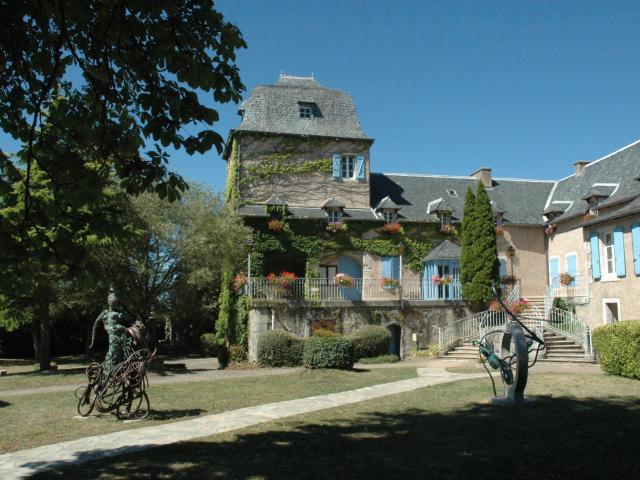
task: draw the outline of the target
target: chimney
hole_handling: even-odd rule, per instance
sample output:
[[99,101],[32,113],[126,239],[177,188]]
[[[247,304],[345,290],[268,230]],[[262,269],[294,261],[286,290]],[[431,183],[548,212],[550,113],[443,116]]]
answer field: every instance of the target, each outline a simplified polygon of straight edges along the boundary
[[470,175],[474,177],[482,182],[485,188],[490,188],[493,186],[492,181],[492,172],[491,168],[482,167]]
[[574,163],[575,171],[575,176],[578,177],[583,173],[585,167],[591,163],[590,161],[582,160],[581,160]]

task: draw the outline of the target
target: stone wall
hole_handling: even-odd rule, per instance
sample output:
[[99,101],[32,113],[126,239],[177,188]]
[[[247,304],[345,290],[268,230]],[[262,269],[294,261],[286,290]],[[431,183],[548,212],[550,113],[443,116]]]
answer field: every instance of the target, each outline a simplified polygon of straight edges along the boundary
[[[521,291],[523,296],[542,296],[546,294],[547,278],[547,258],[545,248],[545,236],[543,227],[513,226],[505,226],[503,234],[497,236],[498,256],[507,258],[507,273],[509,274],[513,271],[514,276],[521,280]],[[511,258],[507,256],[506,251],[511,244],[515,249],[515,256]]]
[[438,327],[444,327],[470,314],[470,310],[462,302],[405,302],[404,309],[400,310],[398,302],[369,302],[365,305],[340,304],[335,301],[335,305],[321,307],[283,304],[273,307],[256,305],[250,310],[248,323],[249,333],[249,361],[257,361],[257,340],[260,334],[270,329],[284,330],[301,337],[309,337],[314,327],[331,328],[335,331],[347,335],[362,326],[370,324],[384,326],[399,325],[401,330],[400,352],[402,357],[411,355],[415,347],[411,334],[416,333],[421,347],[438,342]]
[[[369,154],[370,140],[351,140],[317,137],[301,137],[282,135],[270,135],[242,132],[236,138],[240,163],[239,180],[241,203],[263,203],[274,194],[291,206],[320,207],[329,197],[333,196],[348,208],[370,208],[369,180],[370,176],[370,161]],[[333,178],[330,167],[323,171],[277,174],[261,178],[251,171],[258,165],[286,165],[286,168],[298,166],[322,160],[328,165],[334,153],[345,155],[363,155],[365,159],[365,181]]]

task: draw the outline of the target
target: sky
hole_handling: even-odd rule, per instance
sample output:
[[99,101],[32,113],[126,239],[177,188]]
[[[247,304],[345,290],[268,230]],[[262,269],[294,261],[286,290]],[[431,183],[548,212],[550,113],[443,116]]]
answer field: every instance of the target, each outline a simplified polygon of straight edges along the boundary
[[[640,1],[505,0],[501,1],[462,0],[424,1],[380,0],[217,0],[215,7],[240,28],[249,47],[237,56],[241,77],[247,88],[244,99],[256,85],[275,83],[281,71],[291,75],[313,76],[322,86],[347,91],[354,99],[364,132],[375,141],[371,149],[372,172],[468,175],[480,167],[491,167],[495,177],[557,179],[572,173],[574,161],[597,159],[640,138]],[[222,190],[225,179],[225,161],[213,150],[204,155],[189,156],[183,152],[173,152],[171,167],[184,176]],[[222,117],[214,127],[224,137],[240,123],[236,104],[216,105]]]

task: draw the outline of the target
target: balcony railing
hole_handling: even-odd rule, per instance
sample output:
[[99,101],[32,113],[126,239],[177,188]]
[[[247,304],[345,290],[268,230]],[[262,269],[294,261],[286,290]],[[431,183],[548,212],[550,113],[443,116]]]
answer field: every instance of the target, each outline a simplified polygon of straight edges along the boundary
[[244,293],[257,299],[303,301],[304,300],[310,301],[319,300],[323,301],[340,300],[363,301],[374,300],[378,301],[419,300],[425,300],[424,283],[418,279],[404,279],[392,285],[385,285],[382,279],[370,279],[354,278],[352,285],[345,285],[339,284],[332,280],[317,278],[301,278],[288,282],[277,282],[263,277],[252,278],[244,288]]
[[590,292],[589,276],[585,275],[576,275],[572,282],[567,285],[562,285],[560,282],[560,278],[555,278],[551,284],[549,293],[552,298],[560,297],[565,298],[573,298],[577,301],[585,300],[588,301]]

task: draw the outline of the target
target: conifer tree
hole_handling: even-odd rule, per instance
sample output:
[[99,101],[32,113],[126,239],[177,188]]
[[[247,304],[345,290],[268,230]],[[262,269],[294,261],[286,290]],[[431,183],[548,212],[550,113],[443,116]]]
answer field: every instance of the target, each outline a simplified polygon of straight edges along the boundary
[[460,278],[462,286],[462,294],[465,299],[469,296],[468,291],[475,274],[475,270],[476,264],[474,260],[473,245],[473,233],[474,229],[473,225],[475,220],[475,210],[476,198],[470,185],[467,190],[463,216],[461,239],[461,269]]
[[493,219],[493,215],[489,198],[484,186],[480,181],[476,197],[473,222],[470,230],[471,242],[471,253],[473,277],[470,283],[465,288],[466,299],[475,302],[483,303],[488,301],[493,297],[492,286],[499,287],[499,262],[497,252],[496,234]]

